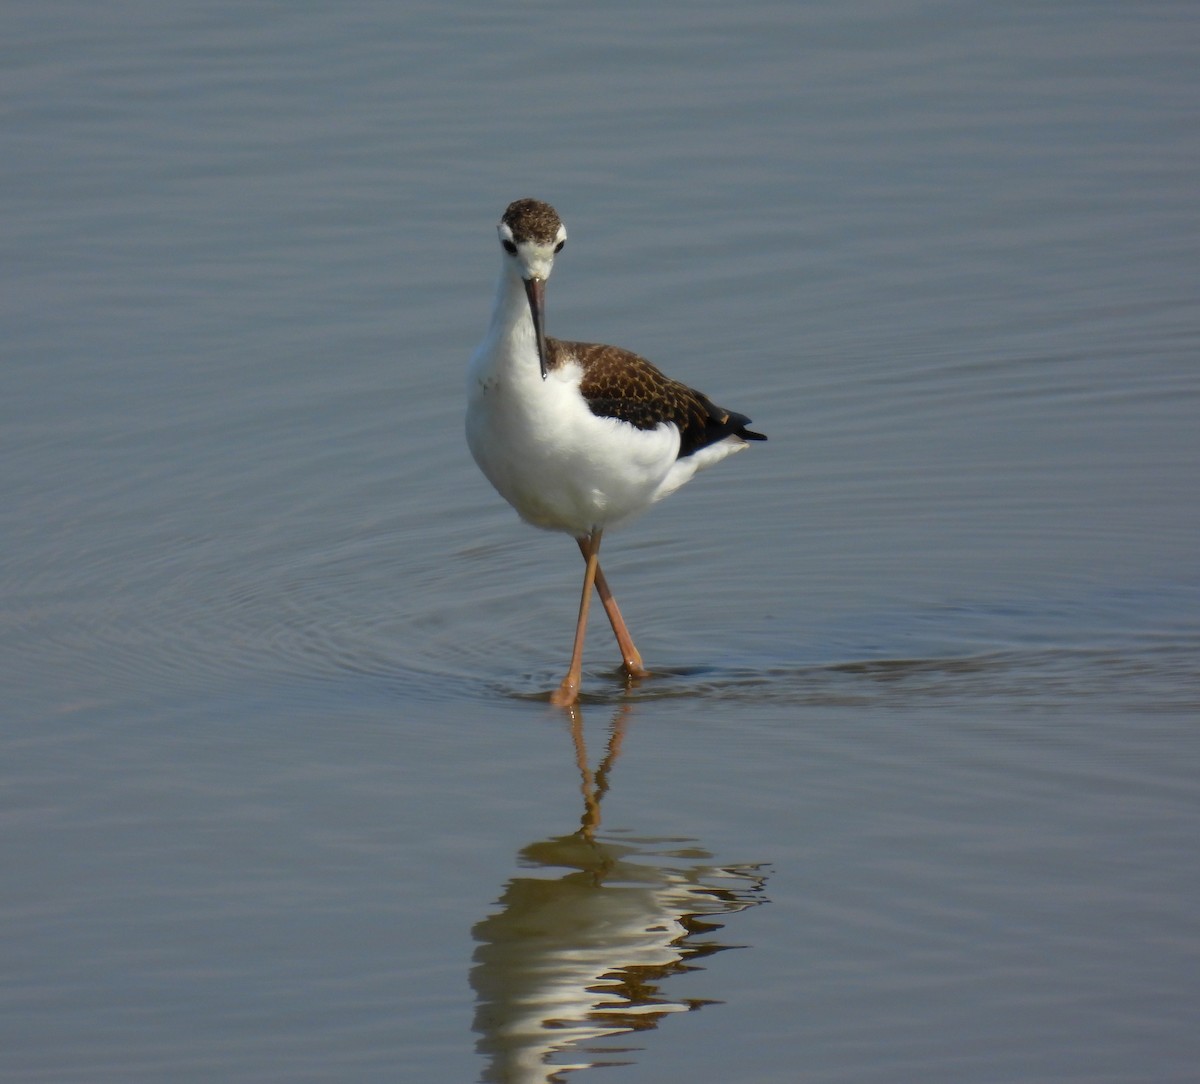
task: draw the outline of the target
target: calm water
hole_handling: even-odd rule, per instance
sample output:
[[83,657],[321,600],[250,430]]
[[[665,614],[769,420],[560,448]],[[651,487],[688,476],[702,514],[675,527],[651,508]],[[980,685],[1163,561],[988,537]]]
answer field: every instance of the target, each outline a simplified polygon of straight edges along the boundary
[[[37,4],[15,0],[2,17],[0,608],[0,862],[0,1079],[7,1081],[542,1081],[591,1079],[768,1082],[1193,1081],[1200,1058],[1200,425],[1200,85],[1194,4],[873,3],[616,6]],[[572,233],[548,293],[550,333],[631,346],[753,420],[772,439],[715,469],[605,546],[605,566],[654,677],[626,691],[603,624],[593,624],[580,713],[556,713],[540,698],[566,667],[581,564],[570,541],[524,528],[474,470],[462,437],[464,364],[484,329],[499,257],[492,227],[508,200],[528,194],[554,202]]]

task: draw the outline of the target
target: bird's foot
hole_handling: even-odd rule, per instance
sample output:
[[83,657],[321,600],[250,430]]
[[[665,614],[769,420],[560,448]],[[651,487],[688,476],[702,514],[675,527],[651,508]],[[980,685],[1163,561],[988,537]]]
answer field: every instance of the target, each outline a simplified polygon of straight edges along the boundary
[[550,703],[556,707],[569,708],[577,704],[579,697],[579,687],[577,679],[573,681],[569,675],[557,689],[550,694]]

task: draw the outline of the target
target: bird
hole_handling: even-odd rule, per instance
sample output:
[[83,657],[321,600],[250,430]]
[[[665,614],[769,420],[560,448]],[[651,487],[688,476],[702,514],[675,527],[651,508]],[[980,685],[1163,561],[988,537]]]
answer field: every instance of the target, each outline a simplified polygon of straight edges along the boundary
[[545,334],[545,287],[568,236],[558,212],[547,202],[525,197],[509,204],[497,225],[502,268],[488,328],[468,365],[466,428],[467,444],[483,475],[526,523],[574,536],[586,563],[571,660],[566,676],[550,696],[551,703],[568,709],[579,701],[582,659],[591,594],[595,588],[611,624],[629,679],[649,676],[597,559],[604,531],[625,524],[690,480],[695,473],[767,437],[748,428],[751,418],[718,406],[701,393],[669,377],[637,353],[610,345],[561,340]]

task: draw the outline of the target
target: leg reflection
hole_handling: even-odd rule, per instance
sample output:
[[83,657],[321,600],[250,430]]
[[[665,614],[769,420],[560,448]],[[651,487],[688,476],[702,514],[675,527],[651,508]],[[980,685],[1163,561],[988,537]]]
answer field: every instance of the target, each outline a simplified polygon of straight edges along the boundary
[[623,830],[600,834],[600,810],[620,755],[632,706],[624,704],[612,718],[604,757],[593,772],[588,761],[582,715],[577,707],[570,714],[570,728],[585,807],[578,830],[529,844],[519,853],[525,872],[506,883],[495,910],[472,929],[477,944],[470,980],[477,996],[477,1049],[488,1061],[482,1080],[507,1084],[558,1081],[564,1071],[629,1062],[632,1051],[618,1036],[651,1031],[670,1014],[699,1008],[708,1001],[670,997],[661,989],[667,979],[698,968],[698,960],[728,947],[716,934],[723,926],[713,919],[764,902],[764,867],[720,865],[692,840],[640,837]]

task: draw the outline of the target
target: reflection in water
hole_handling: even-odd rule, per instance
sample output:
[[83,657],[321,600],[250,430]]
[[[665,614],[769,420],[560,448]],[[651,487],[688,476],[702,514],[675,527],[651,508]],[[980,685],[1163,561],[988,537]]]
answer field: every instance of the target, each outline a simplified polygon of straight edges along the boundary
[[589,770],[580,712],[571,712],[572,732],[583,785],[584,811],[579,831],[528,845],[520,857],[535,874],[511,879],[499,901],[499,910],[473,927],[478,944],[471,978],[478,1002],[475,1020],[479,1052],[489,1059],[481,1080],[498,1084],[556,1084],[570,1071],[627,1062],[630,1048],[592,1046],[596,1041],[631,1032],[652,1030],[667,1013],[693,1010],[712,1001],[670,999],[660,991],[664,979],[696,968],[696,960],[730,947],[712,936],[723,927],[709,916],[730,914],[762,902],[766,872],[758,866],[726,867],[710,864],[711,856],[688,840],[598,836],[601,802],[621,746],[628,709],[624,707],[614,718],[605,757],[594,774]]

